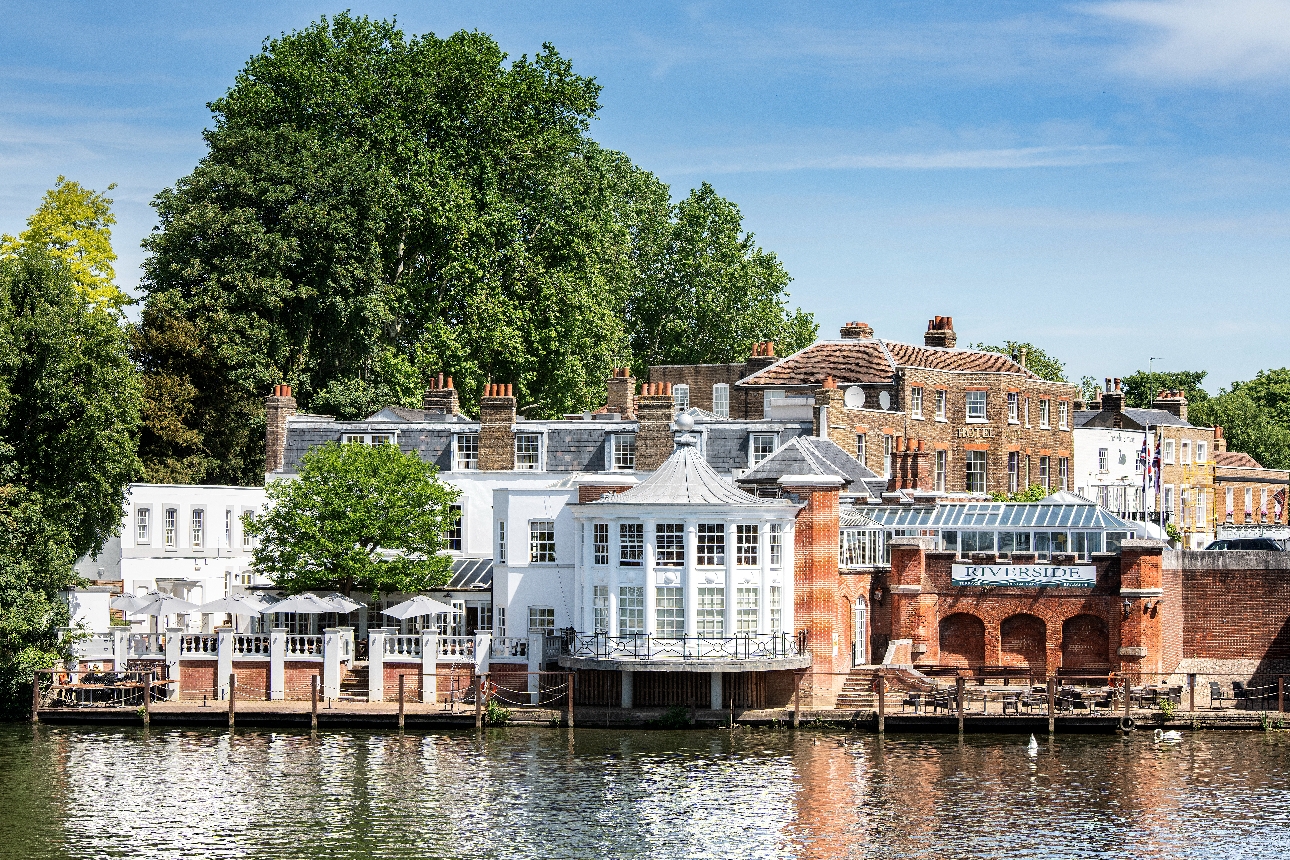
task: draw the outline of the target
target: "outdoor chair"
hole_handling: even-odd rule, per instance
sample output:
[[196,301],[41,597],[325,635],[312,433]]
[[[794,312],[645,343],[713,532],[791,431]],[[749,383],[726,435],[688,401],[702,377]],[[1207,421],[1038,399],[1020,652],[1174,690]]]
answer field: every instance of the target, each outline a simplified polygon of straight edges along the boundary
[[1243,708],[1248,695],[1243,682],[1232,681],[1232,695],[1231,697],[1235,707],[1239,709]]
[[921,693],[915,692],[910,692],[902,702],[902,712],[908,706],[912,706],[915,713],[918,713],[923,703],[923,697]]
[[1219,682],[1210,681],[1209,684],[1211,708],[1219,708],[1224,700],[1230,698],[1223,695],[1222,687]]

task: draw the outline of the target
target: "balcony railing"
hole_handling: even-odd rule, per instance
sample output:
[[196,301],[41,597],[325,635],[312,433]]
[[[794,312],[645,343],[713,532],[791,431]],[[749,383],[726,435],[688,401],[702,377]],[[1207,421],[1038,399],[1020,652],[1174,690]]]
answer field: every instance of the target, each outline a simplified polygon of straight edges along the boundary
[[304,657],[311,658],[323,656],[323,635],[286,635],[285,652],[288,659]]
[[475,636],[441,636],[437,638],[438,648],[437,658],[453,661],[473,661],[475,654]]
[[419,661],[422,657],[422,638],[420,634],[411,635],[387,635],[384,639],[384,654],[386,659],[395,658],[412,658]]
[[179,648],[181,656],[212,657],[218,657],[218,636],[214,634],[181,634]]
[[638,634],[615,636],[579,633],[575,635],[569,653],[575,657],[611,660],[678,660],[750,660],[798,657],[807,653],[802,638],[789,633],[769,634],[748,634],[729,637],[661,637]]
[[235,657],[259,657],[268,658],[270,654],[270,636],[266,634],[235,634],[232,641],[233,653]]
[[491,640],[490,647],[490,655],[492,659],[507,658],[527,658],[528,652],[528,639],[524,637],[496,637]]

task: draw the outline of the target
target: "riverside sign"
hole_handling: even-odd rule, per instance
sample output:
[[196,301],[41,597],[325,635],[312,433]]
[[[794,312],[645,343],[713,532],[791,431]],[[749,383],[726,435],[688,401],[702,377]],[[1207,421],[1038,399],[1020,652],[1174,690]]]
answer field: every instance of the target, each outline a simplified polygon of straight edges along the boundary
[[953,564],[950,583],[957,586],[1092,587],[1096,584],[1096,565],[979,565]]

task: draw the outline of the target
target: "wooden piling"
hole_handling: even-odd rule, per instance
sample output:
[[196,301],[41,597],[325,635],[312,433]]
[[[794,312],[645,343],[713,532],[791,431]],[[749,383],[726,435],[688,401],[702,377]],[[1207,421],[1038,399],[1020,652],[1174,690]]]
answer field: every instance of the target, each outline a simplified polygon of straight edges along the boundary
[[145,676],[143,683],[143,695],[144,699],[143,712],[143,721],[145,725],[150,725],[151,705],[151,673]]
[[398,677],[398,727],[402,730],[405,726],[405,675],[401,672]]
[[1195,697],[1196,675],[1195,673],[1188,673],[1189,693],[1189,711],[1193,713],[1195,712]]
[[1126,719],[1130,717],[1131,693],[1131,686],[1127,673],[1123,678],[1123,715]]
[[1051,735],[1055,732],[1056,692],[1056,686],[1057,682],[1055,677],[1050,676],[1046,681],[1047,692],[1048,730]]
[[1285,679],[1283,675],[1278,678],[1278,713],[1284,713],[1285,687]]
[[877,677],[878,719],[878,730],[879,734],[883,734],[885,730],[885,677],[880,673]]
[[33,687],[32,710],[31,718],[33,723],[39,722],[40,694],[39,671],[33,672]]
[[792,726],[795,730],[800,727],[801,682],[803,677],[803,672],[795,672],[795,684],[793,706]]
[[575,673],[571,672],[568,675],[567,706],[567,724],[569,728],[574,728],[574,695]]
[[235,723],[236,701],[237,685],[236,681],[237,677],[235,673],[231,673],[229,677],[229,695],[228,718],[228,724],[230,728],[234,727]]
[[964,708],[965,700],[965,680],[962,675],[958,675],[955,680],[956,692],[956,709],[958,721],[958,733],[964,734],[965,722]]
[[[483,676],[476,676],[475,689],[475,726],[477,729],[482,728],[483,720]],[[540,674],[539,676],[539,689],[540,687]]]
[[311,676],[311,730],[316,730],[318,726],[318,685],[319,677],[316,673]]

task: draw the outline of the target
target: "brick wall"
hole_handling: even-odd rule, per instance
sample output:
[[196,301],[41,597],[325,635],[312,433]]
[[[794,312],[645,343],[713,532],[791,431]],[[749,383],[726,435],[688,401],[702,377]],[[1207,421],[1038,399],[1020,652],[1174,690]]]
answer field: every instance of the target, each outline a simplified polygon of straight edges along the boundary
[[690,405],[712,412],[713,386],[722,383],[729,385],[729,418],[741,420],[756,420],[764,417],[764,399],[762,390],[737,388],[736,382],[775,363],[778,359],[774,354],[773,341],[754,344],[751,356],[744,363],[687,365],[669,365],[651,366],[648,379],[653,383],[686,384],[690,390]]
[[663,383],[648,383],[636,401],[637,416],[639,424],[636,436],[636,470],[651,471],[658,468],[673,452],[675,446],[671,428],[675,407],[670,385]]
[[[1220,524],[1227,523],[1240,525],[1267,524],[1285,524],[1290,521],[1290,502],[1286,498],[1290,491],[1287,485],[1287,472],[1282,470],[1223,467],[1215,467],[1213,481],[1213,521]],[[1226,491],[1229,487],[1233,491],[1232,517],[1228,518],[1226,507]],[[1252,491],[1251,515],[1246,515],[1245,494],[1247,489]],[[1275,499],[1278,492],[1283,495],[1279,518]],[[1265,491],[1267,500],[1265,513],[1263,501]]]
[[270,695],[269,686],[270,665],[268,660],[257,660],[255,661],[233,661],[232,670],[237,680],[237,694],[239,698],[268,700]]
[[1241,551],[1232,552],[1170,551],[1165,553],[1164,563],[1167,569],[1176,570],[1181,578],[1183,621],[1183,657],[1225,660],[1269,660],[1290,658],[1290,557],[1290,553]]
[[827,674],[846,671],[851,667],[850,639],[847,633],[852,623],[850,601],[853,596],[844,592],[844,587],[855,584],[849,577],[845,582],[839,573],[837,549],[839,538],[838,486],[793,486],[790,491],[805,503],[798,513],[795,522],[794,586],[794,616],[796,628],[806,630],[808,649],[813,660],[809,687],[804,687],[804,693],[810,702],[819,697],[831,700],[840,688],[843,679]]
[[205,695],[212,699],[217,698],[218,690],[216,683],[217,661],[213,660],[189,661],[181,660],[179,666],[180,690],[179,698],[184,699],[200,699]]
[[480,402],[479,470],[513,470],[515,466],[515,434],[513,429],[516,419],[516,400],[512,393],[511,385],[489,384]]
[[422,665],[420,661],[412,662],[388,662],[383,663],[384,700],[398,702],[399,676],[404,676],[404,700],[410,702],[421,701],[421,677]]
[[266,429],[265,460],[265,472],[273,472],[282,469],[286,440],[286,430],[288,418],[296,413],[297,404],[290,387],[286,385],[277,385],[274,390],[274,394],[265,400]]
[[318,675],[318,694],[321,701],[322,695],[322,676],[323,668],[322,661],[285,661],[284,666],[285,698],[289,700],[298,700],[308,701],[311,696],[311,676]]

